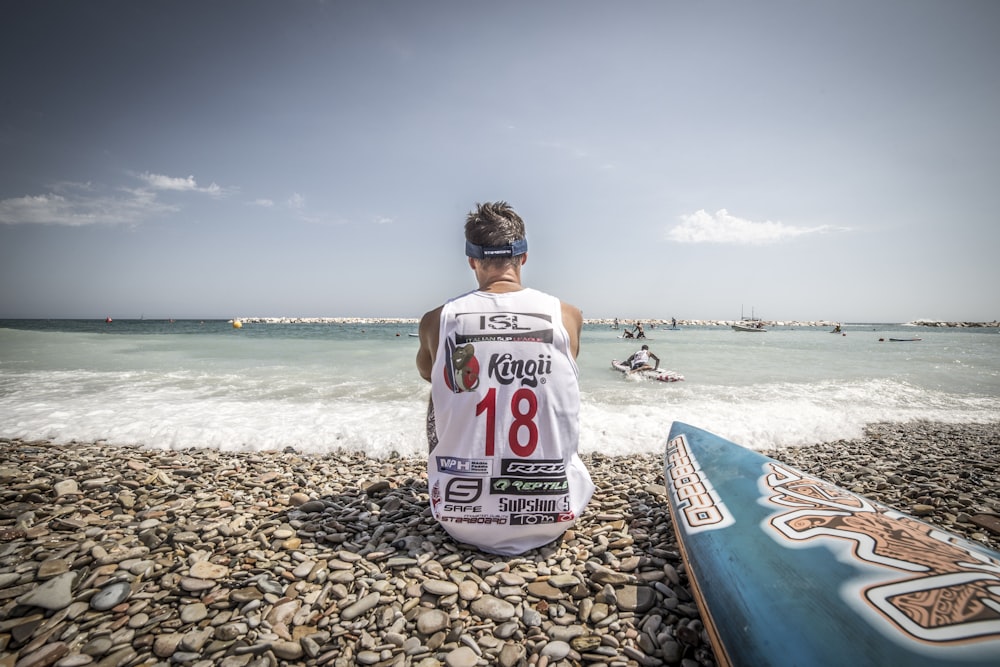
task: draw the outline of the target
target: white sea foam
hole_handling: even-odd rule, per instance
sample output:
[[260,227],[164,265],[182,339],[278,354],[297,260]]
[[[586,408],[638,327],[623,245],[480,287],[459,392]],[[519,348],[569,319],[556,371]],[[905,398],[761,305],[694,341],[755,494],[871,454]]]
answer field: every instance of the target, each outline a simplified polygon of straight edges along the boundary
[[[429,388],[415,371],[416,341],[394,325],[295,332],[290,336],[214,325],[211,329],[141,335],[0,329],[0,436],[65,442],[96,440],[169,449],[209,447],[225,450],[271,450],[292,447],[302,452],[324,453],[346,447],[381,457],[394,453],[419,456],[426,451],[424,419]],[[719,330],[657,331],[650,345],[667,366],[685,374],[684,383],[628,382],[610,367],[610,359],[626,357],[638,343],[619,339],[601,327],[585,330],[581,355],[581,451],[614,454],[661,451],[672,420],[683,421],[756,449],[857,437],[868,422],[924,419],[949,422],[1000,422],[1000,349],[986,333],[926,331],[920,344],[878,342],[887,333],[859,328],[842,337],[815,330],[773,331],[758,336]]]

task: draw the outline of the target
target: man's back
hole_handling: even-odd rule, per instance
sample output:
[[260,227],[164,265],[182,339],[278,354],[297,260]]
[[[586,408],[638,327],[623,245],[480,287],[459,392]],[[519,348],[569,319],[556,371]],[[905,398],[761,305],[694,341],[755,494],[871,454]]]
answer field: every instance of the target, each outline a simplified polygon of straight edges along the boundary
[[[565,306],[555,297],[530,289],[501,293],[471,292],[446,303],[440,310],[438,338],[431,374],[434,426],[428,467],[432,512],[455,539],[495,553],[518,554],[558,538],[583,511],[593,492],[593,484],[577,453],[579,430],[579,389],[575,353],[578,342],[564,324]],[[569,306],[571,319],[577,310]]]

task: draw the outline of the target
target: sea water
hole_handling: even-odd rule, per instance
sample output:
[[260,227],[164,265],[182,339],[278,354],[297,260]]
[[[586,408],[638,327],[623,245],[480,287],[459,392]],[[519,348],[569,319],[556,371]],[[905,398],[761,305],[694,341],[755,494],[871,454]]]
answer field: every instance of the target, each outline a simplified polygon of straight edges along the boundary
[[[97,441],[169,449],[207,447],[225,450],[278,450],[290,447],[307,454],[360,449],[375,457],[426,453],[424,425],[430,386],[415,371],[416,323],[248,324],[237,330],[229,321],[166,321],[0,320],[0,437],[50,440],[62,444]],[[627,340],[603,323],[584,326],[579,360],[581,391],[581,451],[614,454],[661,452],[672,421],[681,420],[757,450],[859,437],[871,422],[926,420],[962,423],[1000,421],[1000,335],[995,328],[957,329],[881,324],[844,325],[842,334],[815,327],[776,327],[764,333],[743,333],[719,326],[652,329],[646,342],[665,367],[684,374],[684,382],[665,383],[625,376],[611,369],[611,360],[627,358],[643,341]],[[921,338],[911,342],[892,342],[889,338]]]

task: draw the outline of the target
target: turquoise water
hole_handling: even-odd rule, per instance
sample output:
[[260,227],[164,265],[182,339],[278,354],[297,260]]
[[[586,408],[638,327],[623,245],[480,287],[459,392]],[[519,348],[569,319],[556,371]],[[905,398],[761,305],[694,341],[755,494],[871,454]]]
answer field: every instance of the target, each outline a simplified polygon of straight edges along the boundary
[[[247,450],[294,448],[311,453],[354,448],[378,457],[390,454],[419,455],[425,451],[423,424],[429,388],[415,370],[415,324],[246,324],[237,331],[228,321],[72,320],[0,321],[0,436],[69,442],[98,440],[163,448],[208,447]],[[660,451],[672,420],[682,420],[756,449],[857,437],[868,422],[925,419],[953,422],[1000,421],[1000,336],[996,329],[944,329],[885,324],[846,325],[842,336],[815,327],[775,328],[761,334],[735,332],[727,327],[693,327],[675,331],[653,329],[647,342],[666,367],[681,372],[687,379],[673,384],[626,378],[609,368],[611,359],[625,357],[639,346],[604,325],[588,324],[584,329],[580,354],[582,450],[615,453]],[[919,342],[888,342],[890,337],[921,337]]]

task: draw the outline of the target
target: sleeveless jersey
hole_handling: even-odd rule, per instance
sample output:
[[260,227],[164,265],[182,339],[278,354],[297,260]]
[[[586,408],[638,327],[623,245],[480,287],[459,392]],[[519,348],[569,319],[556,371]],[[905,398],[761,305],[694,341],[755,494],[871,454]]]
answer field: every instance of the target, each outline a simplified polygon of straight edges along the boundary
[[515,555],[548,543],[560,536],[583,512],[595,489],[589,474],[578,454],[580,400],[577,369],[557,298],[530,288],[516,292],[497,294],[474,291],[451,300],[443,306],[437,352],[432,371],[432,411],[428,432],[432,447],[428,461],[428,481],[432,514],[453,538],[492,553]]

